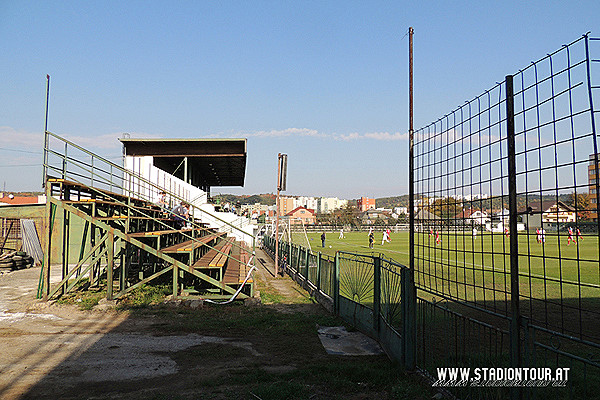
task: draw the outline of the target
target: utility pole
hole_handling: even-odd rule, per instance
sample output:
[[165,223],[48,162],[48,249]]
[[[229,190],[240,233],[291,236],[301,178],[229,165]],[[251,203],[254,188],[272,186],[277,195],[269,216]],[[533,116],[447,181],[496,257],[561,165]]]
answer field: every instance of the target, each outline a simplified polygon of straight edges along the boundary
[[404,346],[405,350],[404,359],[404,365],[407,370],[414,370],[416,362],[416,289],[414,283],[414,273],[415,267],[414,256],[415,238],[414,221],[415,217],[414,200],[414,136],[413,113],[413,37],[414,31],[412,27],[409,28],[409,208],[409,268],[403,279],[404,281],[404,290],[407,296],[405,297],[406,303],[405,309],[406,317],[404,332]]
[[411,271],[414,271],[414,221],[415,217],[414,204],[414,136],[413,113],[413,37],[414,31],[412,27],[409,27],[409,227],[410,231],[409,236],[409,266]]
[[287,154],[278,153],[278,163],[277,186],[276,209],[276,228],[275,265],[275,274],[277,275],[279,272],[279,261],[278,263],[279,255],[279,221],[280,217],[279,213],[280,207],[280,191],[286,191],[287,160]]
[[48,151],[48,140],[49,142],[48,133],[48,117],[49,99],[50,81],[50,77],[47,73],[46,79],[47,77],[47,90],[45,116],[44,140],[44,144],[43,167],[43,175],[42,188],[46,188],[45,187],[47,176]]

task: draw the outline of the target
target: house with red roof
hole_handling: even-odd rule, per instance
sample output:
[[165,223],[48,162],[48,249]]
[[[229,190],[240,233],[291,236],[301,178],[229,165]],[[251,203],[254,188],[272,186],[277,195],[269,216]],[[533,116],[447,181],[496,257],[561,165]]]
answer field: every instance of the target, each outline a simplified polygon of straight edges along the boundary
[[312,225],[316,223],[316,217],[314,209],[308,209],[302,206],[300,206],[284,215],[288,218],[291,225],[300,224],[308,225]]

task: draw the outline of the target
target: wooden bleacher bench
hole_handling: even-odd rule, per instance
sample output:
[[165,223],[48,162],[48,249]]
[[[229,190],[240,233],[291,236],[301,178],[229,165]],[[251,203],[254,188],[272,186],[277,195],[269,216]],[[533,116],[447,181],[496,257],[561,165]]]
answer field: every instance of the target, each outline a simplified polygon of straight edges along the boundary
[[207,268],[217,268],[222,269],[226,265],[228,257],[232,247],[232,244],[224,241],[218,244],[201,258],[194,263],[192,267],[196,269]]
[[188,240],[182,243],[174,245],[161,249],[162,253],[173,253],[188,252],[194,250],[195,248],[203,246],[215,239],[225,236],[225,233],[214,233],[192,240]]
[[[244,281],[249,270],[250,269],[246,267],[249,260],[249,254],[246,247],[237,242],[233,248],[232,255],[233,258],[230,258],[223,278],[223,283],[230,285],[239,285]],[[252,282],[251,277],[248,282]]]
[[[141,232],[131,233],[127,235],[130,237],[140,237],[159,236],[167,234],[178,233],[191,234],[194,229],[190,228],[185,228],[183,229],[177,230],[173,229],[169,230],[151,231],[145,232]],[[195,228],[196,231],[200,231],[202,229],[200,228]]]

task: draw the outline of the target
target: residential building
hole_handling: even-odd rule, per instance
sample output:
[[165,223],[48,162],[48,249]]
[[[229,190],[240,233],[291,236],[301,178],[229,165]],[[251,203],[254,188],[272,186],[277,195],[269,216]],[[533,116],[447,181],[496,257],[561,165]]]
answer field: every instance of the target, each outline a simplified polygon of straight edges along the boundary
[[404,214],[407,215],[409,214],[408,207],[394,207],[393,212],[398,215]]
[[363,225],[370,225],[374,224],[376,220],[382,221],[384,224],[388,222],[389,214],[383,212],[372,208],[361,213],[359,216]]
[[299,196],[295,201],[295,207],[302,207],[300,206],[307,208],[307,209],[318,210],[319,203],[319,199],[314,197]]
[[365,198],[367,197],[362,197],[358,200],[357,201],[357,205],[358,211],[363,212],[367,211],[369,209],[375,209],[376,207],[375,203],[375,199]]
[[281,216],[285,215],[296,208],[294,203],[296,198],[292,197],[285,197],[281,196],[279,200],[279,204],[278,211],[279,215]]
[[463,211],[455,216],[455,219],[460,220],[464,220],[464,223],[468,225],[484,225],[489,222],[490,222],[490,218],[487,212],[477,209],[464,209]]
[[319,199],[317,211],[322,214],[326,213],[330,213],[337,209],[341,208],[347,205],[347,200],[341,200],[336,197],[334,198],[325,198],[323,197]]
[[0,193],[0,206],[5,205],[31,204],[46,204],[46,199],[45,195],[39,195],[21,196],[19,195],[15,196],[12,194]]
[[523,221],[529,229],[541,227],[543,223],[567,223],[576,221],[576,214],[574,209],[561,201],[530,202],[526,208],[519,210],[519,214],[523,215]]
[[316,222],[316,218],[314,210],[310,209],[301,206],[296,208],[290,212],[285,215],[288,217],[290,225],[298,225],[302,224],[307,225],[314,225]]

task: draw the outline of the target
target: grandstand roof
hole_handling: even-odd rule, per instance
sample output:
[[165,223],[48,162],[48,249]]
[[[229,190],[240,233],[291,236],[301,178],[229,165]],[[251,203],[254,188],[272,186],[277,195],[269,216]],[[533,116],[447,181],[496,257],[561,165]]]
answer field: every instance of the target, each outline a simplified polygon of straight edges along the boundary
[[211,186],[244,186],[247,151],[247,139],[143,139],[123,138],[119,140],[123,143],[126,156],[153,156],[153,165],[181,179],[185,176],[185,160],[187,157],[187,175],[189,183],[202,189],[208,191]]

